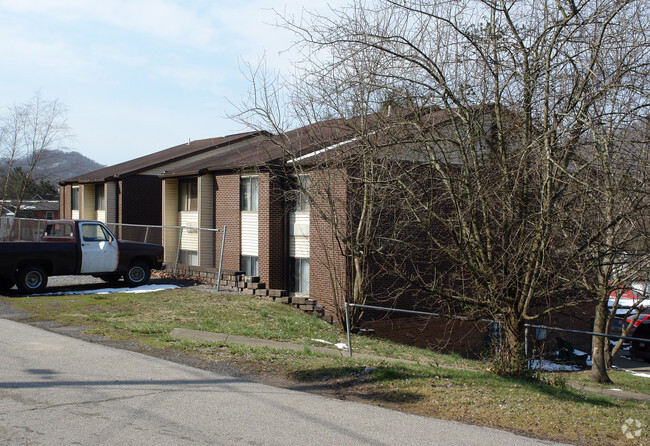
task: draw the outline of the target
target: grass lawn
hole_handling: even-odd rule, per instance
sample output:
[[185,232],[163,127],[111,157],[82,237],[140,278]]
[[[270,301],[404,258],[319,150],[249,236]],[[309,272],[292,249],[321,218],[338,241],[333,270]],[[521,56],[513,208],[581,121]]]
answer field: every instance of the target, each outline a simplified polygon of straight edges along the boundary
[[[281,380],[287,385],[337,397],[357,400],[418,414],[500,428],[535,437],[578,444],[650,444],[650,403],[619,400],[581,392],[567,385],[572,382],[589,382],[586,372],[544,374],[537,380],[526,381],[501,378],[488,371],[488,363],[406,346],[367,336],[356,336],[352,341],[355,351],[414,361],[419,363],[379,361],[315,354],[311,347],[324,345],[311,339],[321,339],[331,342],[347,342],[345,333],[321,320],[284,305],[232,294],[223,295],[181,288],[146,294],[126,294],[0,298],[32,315],[27,321],[55,321],[62,324],[87,327],[86,333],[105,336],[120,343],[136,341],[147,348],[180,351],[200,357],[204,361],[231,361],[246,371]],[[288,351],[231,344],[186,341],[172,338],[168,334],[177,327],[304,344],[303,351]],[[650,394],[650,378],[636,377],[621,371],[611,371],[616,388]],[[640,438],[626,439],[621,428],[627,419],[639,420],[642,425]]]

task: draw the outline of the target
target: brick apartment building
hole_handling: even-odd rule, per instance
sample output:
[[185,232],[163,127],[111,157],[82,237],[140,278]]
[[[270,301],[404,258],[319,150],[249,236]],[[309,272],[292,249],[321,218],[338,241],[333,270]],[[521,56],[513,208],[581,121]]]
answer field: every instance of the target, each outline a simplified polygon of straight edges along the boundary
[[[314,181],[321,174],[318,170],[310,171],[308,166],[298,175],[287,174],[286,166],[294,160],[275,138],[258,138],[227,151],[216,153],[209,157],[170,168],[159,176],[162,180],[162,226],[191,226],[205,228],[227,228],[223,261],[223,268],[227,270],[240,270],[251,276],[257,276],[268,288],[284,290],[316,299],[332,314],[336,308],[329,276],[324,269],[333,257],[341,265],[340,272],[344,285],[345,277],[344,260],[329,226],[323,222],[300,191]],[[335,130],[324,123],[290,132],[283,136],[301,156],[322,150],[322,144],[335,144],[347,137],[342,129]],[[216,237],[208,232],[200,231],[193,238],[184,236],[180,243],[183,264],[200,268],[216,268],[221,247],[215,247]],[[166,230],[162,236],[168,262],[173,262],[179,242],[177,230]],[[329,132],[327,142],[313,143],[313,131],[322,131],[326,126]],[[342,193],[337,199],[343,204],[346,197]],[[344,176],[338,178],[344,183]]]
[[[108,223],[197,227],[211,229],[227,228],[222,268],[255,276],[270,289],[277,289],[316,300],[330,315],[340,315],[352,280],[352,268],[330,223],[319,214],[329,207],[337,216],[339,228],[345,227],[350,214],[348,176],[353,166],[342,164],[330,167],[322,158],[327,152],[354,153],[354,129],[342,120],[332,120],[301,128],[279,136],[253,132],[189,142],[146,156],[61,181],[60,206],[62,218],[96,219]],[[395,316],[367,322],[380,335],[425,346],[478,352],[485,336],[485,326],[477,331],[472,323],[466,325],[451,338],[452,326],[458,328],[459,323],[437,322]],[[179,248],[184,273],[200,275],[207,270],[216,271],[220,255],[219,236],[207,231],[195,231],[179,240],[177,229],[165,229],[156,241],[164,244],[167,263],[176,263]],[[329,200],[310,207],[300,188],[315,188],[326,184],[327,192],[312,195],[312,200]]]
[[180,163],[202,159],[216,151],[228,149],[260,135],[256,132],[250,132],[221,137],[192,141],[132,160],[83,174],[60,181],[60,214],[62,218],[85,219],[93,219],[108,223],[117,223],[151,225],[160,225],[162,221],[161,207],[162,203],[162,194],[160,174],[168,168],[172,168]]
[[[337,213],[339,230],[355,219],[348,178],[355,165],[329,164],[322,159],[329,151],[337,155],[354,153],[356,136],[353,129],[342,121],[332,120],[305,127],[277,136],[253,132],[192,142],[64,181],[61,188],[61,211],[64,218],[88,218],[111,222],[220,229],[227,225],[223,263],[224,270],[243,271],[249,276],[254,276],[269,289],[277,289],[316,300],[328,314],[340,316],[342,304],[350,292],[353,275],[350,260],[339,242],[341,236],[322,215],[324,208]],[[417,345],[477,354],[483,351],[488,325],[437,318],[405,317],[395,314],[389,318],[382,314],[371,314],[364,324],[382,336]],[[177,229],[165,229],[159,238],[165,249],[166,262],[173,264],[179,259],[185,273],[200,276],[207,271],[216,272],[219,260],[221,236],[208,231],[195,231],[179,240]],[[305,199],[301,190],[317,188],[326,185],[326,194],[311,193],[312,203]],[[383,286],[380,277],[372,288],[380,294]]]

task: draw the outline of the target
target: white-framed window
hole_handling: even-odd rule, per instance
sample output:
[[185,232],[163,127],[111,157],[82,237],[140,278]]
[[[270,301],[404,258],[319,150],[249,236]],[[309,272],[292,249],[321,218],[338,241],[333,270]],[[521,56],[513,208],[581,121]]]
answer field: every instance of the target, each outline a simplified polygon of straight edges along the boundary
[[46,218],[47,220],[51,220],[54,219],[54,215],[53,211],[46,211]]
[[250,211],[254,212],[258,211],[258,176],[248,176],[246,177],[241,177],[240,186],[240,207],[241,211]]
[[240,263],[241,270],[248,276],[258,276],[258,257],[252,256],[248,256],[242,255]]
[[197,199],[198,195],[197,188],[197,179],[185,179],[179,180],[178,189],[178,201],[179,211],[197,211]]
[[310,264],[308,258],[291,258],[290,261],[291,273],[290,288],[292,292],[302,294],[309,294],[309,282]]

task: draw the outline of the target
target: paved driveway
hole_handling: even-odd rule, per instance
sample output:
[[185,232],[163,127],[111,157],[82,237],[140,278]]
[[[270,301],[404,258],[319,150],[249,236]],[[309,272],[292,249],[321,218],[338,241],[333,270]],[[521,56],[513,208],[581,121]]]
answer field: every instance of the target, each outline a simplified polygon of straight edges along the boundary
[[31,326],[0,319],[0,444],[167,445],[196,444],[237,445],[242,444],[265,445],[436,445],[520,445],[551,444],[496,430],[421,417],[370,406],[326,398],[315,395],[262,385],[169,362],[128,351],[114,349],[45,331]]

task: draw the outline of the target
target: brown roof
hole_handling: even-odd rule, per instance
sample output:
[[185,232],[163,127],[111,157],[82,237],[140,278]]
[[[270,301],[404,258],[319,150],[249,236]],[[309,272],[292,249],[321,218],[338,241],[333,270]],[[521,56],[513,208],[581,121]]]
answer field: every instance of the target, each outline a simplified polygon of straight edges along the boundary
[[92,183],[101,182],[112,179],[117,179],[137,174],[144,171],[182,160],[183,158],[200,154],[218,148],[256,137],[262,134],[259,132],[247,132],[221,137],[204,139],[200,140],[192,141],[141,157],[128,161],[60,181],[61,185],[73,183]]
[[[158,167],[164,172],[159,177],[174,177],[193,176],[215,171],[229,171],[295,162],[305,166],[326,162],[333,155],[340,160],[348,157],[359,151],[360,146],[356,137],[362,134],[380,144],[382,140],[393,141],[395,131],[407,140],[413,118],[411,110],[395,110],[391,113],[378,113],[350,119],[335,119],[314,123],[276,136],[265,132],[251,132],[215,138],[193,141],[123,163],[64,180],[59,184],[100,182],[136,174]],[[449,120],[451,116],[450,111],[434,109],[425,111],[420,114],[421,124],[437,126]],[[212,155],[208,154],[200,159],[182,163],[184,158],[216,149],[221,149]],[[170,164],[169,169],[165,170],[165,164]]]
[[177,177],[197,175],[208,172],[236,170],[259,167],[266,165],[280,164],[306,156],[317,153],[327,147],[345,142],[351,138],[354,133],[347,120],[337,119],[317,123],[287,132],[280,136],[276,135],[269,135],[265,138],[252,140],[248,144],[240,145],[229,150],[221,151],[213,156],[197,161],[184,164],[164,172],[160,177]]

